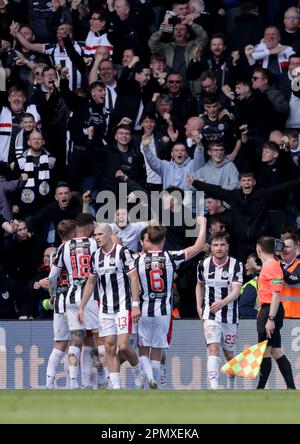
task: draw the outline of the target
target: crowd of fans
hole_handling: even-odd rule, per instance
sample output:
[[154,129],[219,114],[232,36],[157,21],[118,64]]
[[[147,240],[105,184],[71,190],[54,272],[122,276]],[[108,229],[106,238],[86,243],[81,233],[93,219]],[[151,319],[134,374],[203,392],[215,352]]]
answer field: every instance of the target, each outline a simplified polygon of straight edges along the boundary
[[[182,210],[182,202],[172,197],[173,192],[201,190],[205,192],[205,206],[208,219],[208,240],[211,233],[224,229],[231,235],[231,254],[244,262],[254,252],[257,239],[263,234],[278,237],[285,232],[299,233],[300,221],[299,179],[300,175],[300,14],[298,0],[249,1],[237,0],[38,0],[0,0],[0,236],[0,318],[39,318],[48,316],[40,302],[48,297],[47,280],[51,250],[60,243],[55,229],[62,219],[75,219],[80,212],[90,212],[95,217],[100,205],[96,196],[102,191],[109,191],[118,196],[120,183],[126,183],[129,197],[133,191],[166,191],[171,212]],[[196,264],[199,258],[178,270],[177,283],[179,311],[182,317],[196,316],[194,289],[196,284]],[[185,225],[177,226],[172,220],[167,230],[167,248],[176,250],[193,244],[195,240],[185,235]],[[131,234],[137,227],[125,218],[118,234],[125,244],[122,228]],[[183,203],[192,216],[195,211],[195,197],[188,201],[184,195]]]

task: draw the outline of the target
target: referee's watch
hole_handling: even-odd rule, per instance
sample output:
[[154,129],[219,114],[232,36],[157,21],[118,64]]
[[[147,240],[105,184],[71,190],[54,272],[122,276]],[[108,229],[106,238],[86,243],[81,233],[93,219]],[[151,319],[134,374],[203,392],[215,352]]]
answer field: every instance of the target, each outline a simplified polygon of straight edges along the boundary
[[275,317],[270,315],[268,316],[268,320],[275,321]]

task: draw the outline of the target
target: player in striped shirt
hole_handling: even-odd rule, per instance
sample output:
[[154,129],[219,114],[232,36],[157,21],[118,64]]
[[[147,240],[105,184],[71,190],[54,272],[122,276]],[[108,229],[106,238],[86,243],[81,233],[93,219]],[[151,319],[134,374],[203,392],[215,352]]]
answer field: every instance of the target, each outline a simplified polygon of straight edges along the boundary
[[[63,269],[60,273],[57,284],[56,294],[51,298],[54,308],[53,322],[54,342],[54,346],[48,360],[46,379],[46,387],[50,389],[54,388],[54,381],[61,360],[65,355],[70,337],[70,333],[65,314],[65,300],[69,285],[68,272]],[[74,220],[63,220],[57,225],[57,230],[63,244],[75,236],[75,232],[76,224]],[[52,263],[55,259],[55,251],[52,260]]]
[[[211,242],[211,256],[199,262],[197,272],[198,276],[198,280],[196,288],[196,295],[197,309],[200,320],[203,320],[205,338],[208,349],[208,354],[207,369],[210,386],[214,390],[219,388],[220,347],[221,345],[227,361],[233,358],[237,334],[238,314],[238,304],[237,299],[240,293],[240,289],[243,282],[243,273],[242,264],[228,255],[229,247],[229,234],[222,232],[212,235]],[[234,388],[234,378],[230,375],[227,382],[227,388]]]
[[150,388],[157,389],[160,378],[160,365],[163,349],[168,348],[167,336],[170,322],[172,307],[172,289],[176,267],[184,261],[192,258],[198,254],[205,244],[206,228],[206,218],[200,216],[196,218],[200,226],[199,235],[194,245],[183,250],[175,251],[163,251],[166,234],[166,227],[152,225],[147,228],[148,240],[147,251],[139,256],[136,260],[135,264],[137,268],[140,282],[141,292],[141,311],[142,315],[138,325],[138,343],[140,355],[140,361],[146,375]]
[[98,277],[99,283],[100,308],[99,313],[100,329],[99,336],[104,338],[105,347],[110,375],[110,381],[113,389],[121,389],[120,376],[120,363],[117,352],[117,347],[123,354],[131,365],[133,371],[136,387],[140,388],[142,384],[142,373],[137,355],[134,349],[130,346],[129,337],[132,331],[132,322],[136,322],[140,319],[139,298],[139,286],[137,273],[134,265],[134,261],[128,249],[120,245],[113,242],[111,227],[107,224],[99,224],[97,227],[97,242],[100,247],[92,256],[90,276],[87,280],[78,313],[78,322],[82,322],[87,305],[95,287]]
[[[90,272],[90,262],[92,253],[97,250],[97,244],[95,240],[90,237],[93,231],[93,219],[91,215],[87,214],[79,214],[76,219],[76,237],[59,247],[54,263],[51,268],[49,280],[51,295],[55,294],[57,285],[57,278],[64,267],[67,270],[70,283],[66,298],[66,312],[69,329],[71,333],[71,341],[68,353],[68,360],[71,385],[71,389],[79,388],[78,381],[78,377],[81,347],[82,347],[85,330],[90,330],[96,334],[98,331],[98,306],[96,300],[91,299],[87,305],[83,324],[77,322],[77,313],[83,293],[84,286]],[[82,387],[89,387],[93,364],[92,352],[93,346],[92,342],[87,348],[83,349],[85,365],[81,367],[82,382]]]

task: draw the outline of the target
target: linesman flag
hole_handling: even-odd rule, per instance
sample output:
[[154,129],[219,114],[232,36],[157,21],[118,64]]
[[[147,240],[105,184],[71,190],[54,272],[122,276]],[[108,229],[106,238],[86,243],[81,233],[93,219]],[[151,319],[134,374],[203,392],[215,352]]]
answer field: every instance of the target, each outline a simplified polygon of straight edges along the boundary
[[267,345],[267,339],[246,349],[241,353],[232,359],[222,366],[221,371],[228,374],[248,378],[254,378],[258,375],[261,364]]

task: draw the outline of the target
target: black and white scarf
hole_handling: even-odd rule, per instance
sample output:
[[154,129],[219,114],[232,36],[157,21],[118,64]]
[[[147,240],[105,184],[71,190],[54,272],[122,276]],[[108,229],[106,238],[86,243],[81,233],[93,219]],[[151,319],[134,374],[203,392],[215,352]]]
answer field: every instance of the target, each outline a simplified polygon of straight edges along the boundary
[[50,157],[48,153],[45,149],[42,149],[41,153],[38,157],[38,163],[37,165],[34,161],[37,157],[32,155],[32,150],[30,149],[25,152],[23,157],[18,161],[21,170],[29,176],[22,192],[21,197],[22,202],[27,203],[31,203],[38,197],[44,197],[48,195],[50,191],[50,169],[54,166],[55,159]]

